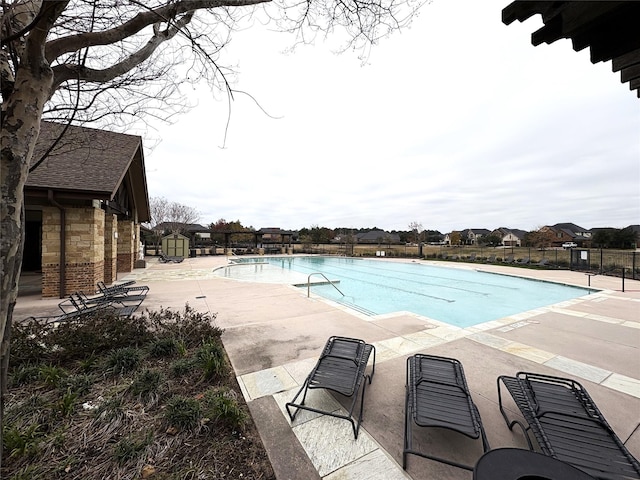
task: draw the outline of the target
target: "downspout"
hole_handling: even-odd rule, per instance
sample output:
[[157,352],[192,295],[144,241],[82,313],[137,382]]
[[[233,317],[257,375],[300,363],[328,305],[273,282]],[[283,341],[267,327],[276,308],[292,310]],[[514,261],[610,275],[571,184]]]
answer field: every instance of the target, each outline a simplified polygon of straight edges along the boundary
[[48,199],[50,204],[58,208],[60,212],[60,257],[59,280],[59,298],[64,298],[66,295],[65,281],[66,277],[66,233],[65,229],[66,221],[66,209],[54,199],[53,190],[49,189],[48,192]]

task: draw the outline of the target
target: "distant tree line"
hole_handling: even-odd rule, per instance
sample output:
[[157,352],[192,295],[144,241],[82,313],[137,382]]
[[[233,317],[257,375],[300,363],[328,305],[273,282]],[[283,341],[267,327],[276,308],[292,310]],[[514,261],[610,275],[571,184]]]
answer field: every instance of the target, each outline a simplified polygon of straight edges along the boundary
[[[183,233],[180,228],[198,221],[199,213],[193,208],[174,202],[169,202],[165,197],[152,197],[150,201],[152,225],[162,224],[171,231]],[[316,225],[299,229],[292,239],[303,244],[316,245],[338,242],[344,244],[356,244],[358,234],[379,230],[385,231],[377,226],[364,228],[342,227],[333,229]],[[622,229],[612,228],[593,228],[589,246],[593,248],[607,248],[622,249],[635,248],[637,241],[636,233],[631,226]],[[225,241],[225,233],[233,232],[233,243],[253,243],[256,229],[252,226],[244,226],[240,220],[231,221],[221,218],[205,227],[211,231],[211,242],[221,244]],[[386,233],[398,235],[401,243],[441,243],[445,236],[438,230],[424,229],[421,223],[415,221],[408,224],[408,230],[392,230]],[[525,234],[521,244],[525,247],[544,248],[551,248],[557,241],[552,231],[541,227]],[[502,238],[494,232],[490,234],[477,237],[475,245],[486,247],[502,245]],[[463,245],[462,232],[454,231],[449,234],[450,245]],[[161,234],[169,233],[164,230]]]

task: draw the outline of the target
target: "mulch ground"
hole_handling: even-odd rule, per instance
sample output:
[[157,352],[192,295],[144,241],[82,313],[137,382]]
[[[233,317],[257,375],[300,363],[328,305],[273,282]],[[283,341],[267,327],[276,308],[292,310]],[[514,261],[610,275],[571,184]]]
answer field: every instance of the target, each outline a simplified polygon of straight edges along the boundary
[[10,387],[5,396],[5,418],[3,430],[3,457],[0,477],[4,479],[177,479],[276,479],[272,467],[234,376],[219,338],[221,330],[208,331],[204,323],[213,320],[188,311],[182,318],[191,315],[179,328],[165,327],[176,318],[136,326],[138,339],[134,340],[126,325],[116,333],[97,330],[97,335],[129,339],[104,348],[96,343],[99,353],[88,353],[69,339],[69,334],[87,343],[88,322],[83,331],[42,326],[40,343],[34,333],[40,327],[14,328],[16,360],[10,370]]

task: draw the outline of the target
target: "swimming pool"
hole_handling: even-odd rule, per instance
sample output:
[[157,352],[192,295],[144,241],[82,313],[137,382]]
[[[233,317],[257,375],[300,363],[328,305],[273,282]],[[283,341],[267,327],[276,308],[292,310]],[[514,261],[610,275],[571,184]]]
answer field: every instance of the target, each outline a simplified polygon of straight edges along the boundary
[[[337,284],[317,284],[310,287],[313,293],[369,315],[376,315],[402,311],[406,311],[461,327],[467,327],[583,296],[593,291],[589,289],[468,269],[440,267],[416,262],[409,263],[360,259],[344,257],[302,257],[269,257],[238,259],[243,264],[261,262],[257,265],[227,269],[225,275],[246,280],[272,278],[285,278],[288,273],[292,274],[290,283],[306,286],[309,274],[319,272]],[[314,276],[315,281],[322,277]]]

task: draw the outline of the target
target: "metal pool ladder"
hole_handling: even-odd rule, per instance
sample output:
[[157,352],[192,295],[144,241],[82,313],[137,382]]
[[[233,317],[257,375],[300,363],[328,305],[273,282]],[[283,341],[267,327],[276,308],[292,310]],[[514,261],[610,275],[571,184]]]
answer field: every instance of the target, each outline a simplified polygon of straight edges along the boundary
[[331,285],[344,297],[344,293],[340,291],[340,289],[330,280],[322,273],[320,272],[314,272],[310,274],[309,274],[307,283],[308,293],[308,297],[310,297],[310,280],[313,275],[320,275],[325,279],[327,283]]

